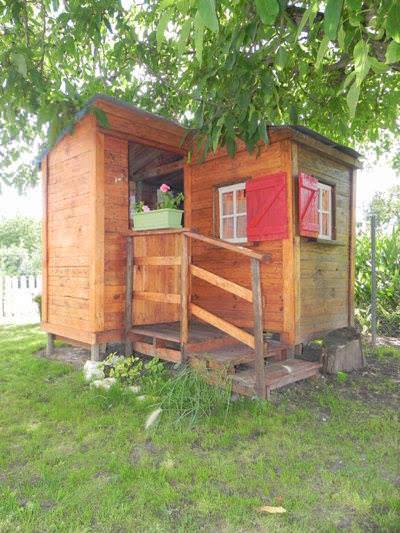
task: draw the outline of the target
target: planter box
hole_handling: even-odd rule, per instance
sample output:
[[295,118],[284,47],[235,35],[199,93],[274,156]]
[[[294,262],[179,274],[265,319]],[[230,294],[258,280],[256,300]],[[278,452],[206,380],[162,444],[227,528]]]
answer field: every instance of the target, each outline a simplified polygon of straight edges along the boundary
[[165,209],[160,209],[147,212],[135,213],[133,217],[134,230],[146,230],[157,229],[178,228],[182,228],[182,223],[181,225],[183,210],[167,208]]

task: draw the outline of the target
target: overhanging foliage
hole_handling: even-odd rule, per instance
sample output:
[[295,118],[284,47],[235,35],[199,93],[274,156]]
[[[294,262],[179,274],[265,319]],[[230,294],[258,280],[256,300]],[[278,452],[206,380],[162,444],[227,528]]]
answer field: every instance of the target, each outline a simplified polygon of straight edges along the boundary
[[101,92],[123,98],[144,108],[180,120],[197,129],[210,150],[219,143],[226,144],[230,152],[234,153],[236,136],[243,139],[251,150],[259,139],[267,140],[266,124],[302,123],[344,144],[372,142],[378,151],[387,149],[391,136],[399,133],[400,0],[337,0],[292,2],[285,0],[121,0],[0,0],[0,137],[1,177],[3,181],[21,186],[36,181],[31,166],[20,156],[24,149],[30,154],[34,138],[55,137],[82,104],[95,93]]

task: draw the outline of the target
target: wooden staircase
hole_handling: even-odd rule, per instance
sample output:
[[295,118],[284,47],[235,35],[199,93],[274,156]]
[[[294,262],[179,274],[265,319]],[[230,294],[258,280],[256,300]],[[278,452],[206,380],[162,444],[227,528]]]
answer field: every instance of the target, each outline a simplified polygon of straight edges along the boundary
[[[265,304],[261,287],[260,264],[271,259],[269,254],[262,255],[250,249],[208,237],[183,229],[182,233],[182,256],[174,258],[174,264],[181,265],[181,294],[140,293],[141,298],[180,304],[180,322],[139,325],[132,325],[133,267],[133,238],[128,236],[125,324],[125,350],[128,355],[134,351],[176,363],[187,362],[192,366],[201,369],[209,382],[216,384],[230,383],[233,391],[244,395],[268,398],[270,391],[296,381],[318,374],[321,364],[288,358],[288,347],[280,341],[264,338],[264,312]],[[252,330],[243,329],[214,314],[191,301],[190,284],[191,275],[244,299],[252,304],[254,326]],[[247,256],[250,260],[252,286],[251,290],[230,281],[191,263],[190,241],[194,239]],[[162,264],[162,257],[151,257],[151,264]],[[138,232],[138,237],[145,234]]]
[[[231,337],[223,334],[216,328],[204,323],[192,321],[190,325],[189,340],[186,346],[186,356],[188,364],[200,371],[207,381],[213,384],[231,386],[232,391],[242,395],[257,396],[255,365],[256,355],[255,350],[237,341]],[[265,375],[266,397],[269,397],[270,391],[292,383],[319,374],[320,363],[312,363],[298,359],[288,359],[288,347],[280,341],[268,339],[265,343],[264,357],[265,361]],[[135,326],[131,328],[132,350],[147,355],[156,356],[164,360],[178,363],[182,361],[182,355],[180,349],[180,322]]]

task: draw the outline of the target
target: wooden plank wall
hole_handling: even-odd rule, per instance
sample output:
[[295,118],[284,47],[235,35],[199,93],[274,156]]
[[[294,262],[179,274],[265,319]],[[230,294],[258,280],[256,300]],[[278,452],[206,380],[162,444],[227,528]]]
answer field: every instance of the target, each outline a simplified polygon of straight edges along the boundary
[[91,171],[95,149],[92,117],[87,117],[75,126],[73,134],[65,136],[48,155],[47,180],[47,274],[47,323],[84,332],[90,332],[89,299],[89,256],[90,252],[89,235]]
[[[185,206],[185,215],[189,226],[205,235],[219,237],[217,216],[218,208],[218,187],[227,184],[252,179],[287,168],[287,144],[278,142],[262,148],[259,155],[249,155],[244,149],[237,153],[234,159],[224,154],[199,164],[192,165],[188,173],[190,181],[191,197]],[[283,277],[282,273],[283,255],[282,240],[255,243],[251,246],[258,252],[268,252],[272,254],[271,264],[263,264],[261,268],[261,279],[266,306],[264,325],[266,330],[280,332],[284,331],[283,294]],[[192,300],[208,310],[240,327],[253,327],[252,305],[239,298],[195,278],[192,283]],[[229,280],[251,289],[250,262],[238,254],[228,252],[196,241],[192,246],[193,263]],[[287,179],[291,179],[290,171]]]
[[134,325],[179,321],[180,315],[179,297],[180,293],[180,265],[145,264],[150,257],[180,258],[182,246],[182,235],[178,233],[140,236],[134,236],[134,292],[145,292],[154,293],[153,296],[149,295],[145,298],[151,297],[156,299],[170,298],[166,295],[175,295],[178,303],[170,303],[147,299],[145,300],[138,296],[133,298],[133,321]]
[[124,324],[125,281],[126,269],[126,240],[124,236],[129,228],[129,218],[128,214],[129,204],[128,175],[128,141],[105,134],[104,139],[104,188],[105,205],[104,216],[105,220],[104,271],[104,331],[117,330],[123,330]]
[[336,239],[338,244],[327,244],[309,241],[305,238],[301,238],[300,245],[300,299],[299,334],[298,342],[303,342],[317,333],[349,325],[349,251],[351,228],[350,212],[351,208],[351,181],[352,169],[341,163],[333,160],[320,153],[299,145],[298,150],[298,170],[311,174],[320,180],[335,187],[336,209],[335,215],[336,225]]

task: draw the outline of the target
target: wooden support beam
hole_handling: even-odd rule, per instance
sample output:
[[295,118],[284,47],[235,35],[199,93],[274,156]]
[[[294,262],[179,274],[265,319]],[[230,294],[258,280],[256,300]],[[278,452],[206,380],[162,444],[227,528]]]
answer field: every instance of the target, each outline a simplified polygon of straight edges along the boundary
[[132,175],[132,180],[136,182],[137,181],[141,181],[163,176],[179,170],[183,169],[184,165],[183,159],[169,163],[162,164],[154,168],[148,170],[144,172]]
[[246,300],[251,303],[253,299],[252,291],[244,287],[219,276],[195,265],[190,265],[190,270],[191,274],[209,283]]
[[91,360],[94,361],[100,361],[100,344],[93,344],[95,345],[91,345],[90,349],[91,353]]
[[213,314],[199,306],[192,303],[190,305],[190,310],[193,315],[207,323],[213,326],[241,342],[249,346],[254,349],[255,347],[255,343],[254,336],[245,331],[240,328]]
[[54,343],[55,339],[55,335],[51,333],[48,333],[47,336],[46,355],[46,356],[50,356],[54,354],[54,347],[55,349]]
[[182,234],[181,269],[181,283],[180,306],[181,315],[180,320],[180,340],[182,359],[183,363],[186,359],[185,353],[189,335],[190,289],[189,279],[190,267],[190,259],[189,238]]
[[260,270],[260,262],[255,259],[251,259],[251,273],[252,281],[253,303],[254,325],[255,359],[255,375],[256,373],[255,387],[257,395],[262,398],[266,398],[267,394],[265,375],[264,347],[263,332],[263,313],[262,296]]
[[129,332],[132,326],[132,307],[133,285],[133,238],[128,236],[126,240],[127,254],[126,276],[125,299],[125,312],[124,319],[125,341],[125,355],[127,356],[132,353],[132,344],[129,338]]

